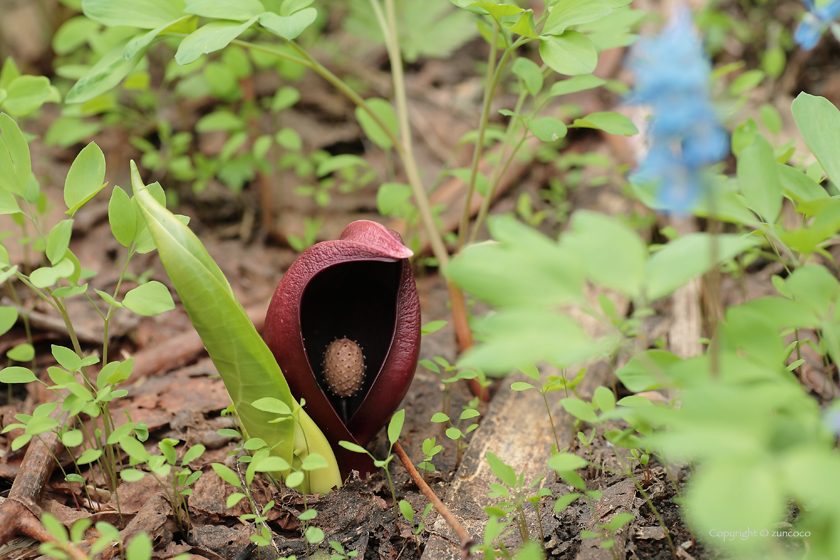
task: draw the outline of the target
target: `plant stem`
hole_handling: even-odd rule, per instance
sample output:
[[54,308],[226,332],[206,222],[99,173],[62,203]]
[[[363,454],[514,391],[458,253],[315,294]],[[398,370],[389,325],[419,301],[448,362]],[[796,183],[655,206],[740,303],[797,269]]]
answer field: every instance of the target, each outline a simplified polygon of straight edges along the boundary
[[631,469],[626,466],[617,449],[613,448],[614,455],[615,455],[625,472],[631,479],[643,497],[643,498],[650,507],[660,525],[663,529],[674,558],[676,560],[677,556],[675,547],[669,531],[657,509],[654,505],[652,501],[636,478],[633,474]]
[[545,405],[552,429],[555,441],[555,452],[559,453],[560,451],[559,439],[556,430],[550,410],[549,404],[548,404],[546,395],[545,393],[541,393],[544,399]]
[[[511,117],[503,141],[499,159],[496,164],[491,182],[486,195],[483,200],[474,224],[472,232],[469,239],[470,244],[475,242],[479,230],[489,211],[490,204],[494,197],[499,184],[515,154],[524,141],[527,131],[512,153],[506,164],[502,168],[502,163],[513,135],[513,131],[518,121],[516,117]],[[527,96],[527,91],[523,90],[520,94],[514,109],[514,113],[519,113]]]
[[[458,243],[458,250],[462,249],[467,239],[467,232],[469,225],[471,200],[473,195],[483,148],[484,141],[492,100],[493,100],[498,79],[495,66],[496,60],[496,43],[499,31],[498,22],[493,18],[493,32],[488,62],[482,112],[480,118],[477,137],[475,143],[467,193],[459,226]],[[511,50],[506,49],[503,58],[499,63],[499,72],[500,72]]]

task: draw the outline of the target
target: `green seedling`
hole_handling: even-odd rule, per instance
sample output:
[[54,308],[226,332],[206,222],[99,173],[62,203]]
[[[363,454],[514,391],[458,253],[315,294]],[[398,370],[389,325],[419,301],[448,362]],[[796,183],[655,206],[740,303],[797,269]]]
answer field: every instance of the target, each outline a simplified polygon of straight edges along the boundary
[[[129,455],[131,466],[145,465],[151,475],[155,478],[170,500],[177,524],[182,533],[186,535],[190,534],[191,526],[187,498],[192,492],[191,486],[202,475],[201,471],[191,471],[187,465],[198,458],[206,451],[204,445],[196,445],[186,450],[180,461],[179,467],[178,454],[175,447],[180,441],[166,437],[158,443],[162,455],[151,455],[137,439],[128,435],[119,438],[120,447]],[[137,468],[122,469],[120,475],[123,480],[130,482],[141,480],[147,473]]]
[[336,541],[329,541],[329,545],[334,551],[331,555],[331,560],[348,560],[351,558],[355,558],[359,555],[357,550],[346,551],[340,542]]
[[546,488],[540,488],[535,491],[545,477],[542,476],[532,481],[526,486],[524,480],[524,472],[517,476],[513,468],[506,464],[492,452],[486,452],[486,458],[492,472],[503,484],[490,484],[489,498],[503,498],[496,506],[487,506],[484,512],[502,519],[510,516],[511,521],[516,525],[523,543],[531,540],[525,516],[524,507],[525,502],[530,502],[534,507],[536,511],[541,543],[545,541],[540,506],[540,502],[543,497],[551,497],[551,492]]
[[436,437],[424,439],[422,450],[425,459],[417,465],[417,469],[422,469],[424,473],[424,480],[428,482],[428,472],[434,472],[435,468],[431,461],[435,456],[443,450],[442,446],[436,444]]
[[479,417],[481,413],[477,410],[478,402],[477,397],[466,404],[458,419],[454,424],[449,416],[441,412],[433,414],[431,421],[437,423],[448,424],[449,426],[445,431],[446,436],[456,443],[457,453],[456,463],[454,468],[456,471],[463,457],[463,451],[466,446],[466,436],[478,428],[478,422],[471,423],[462,430],[461,423],[467,420]]
[[395,523],[399,532],[398,523],[399,519],[398,506],[398,502],[392,478],[390,473],[389,466],[394,457],[392,450],[400,435],[404,424],[405,416],[405,410],[403,409],[396,412],[390,420],[387,430],[387,436],[390,443],[388,454],[386,458],[382,460],[377,460],[364,448],[354,443],[340,440],[339,445],[352,452],[366,454],[373,459],[375,467],[384,468],[388,481],[394,505]]
[[412,537],[419,557],[422,556],[417,537],[423,530],[425,527],[424,523],[426,517],[434,506],[431,503],[427,505],[417,525],[415,525],[414,520],[415,520],[414,511],[410,503],[405,500],[401,500],[399,503],[399,509],[403,516],[410,524],[412,531]]

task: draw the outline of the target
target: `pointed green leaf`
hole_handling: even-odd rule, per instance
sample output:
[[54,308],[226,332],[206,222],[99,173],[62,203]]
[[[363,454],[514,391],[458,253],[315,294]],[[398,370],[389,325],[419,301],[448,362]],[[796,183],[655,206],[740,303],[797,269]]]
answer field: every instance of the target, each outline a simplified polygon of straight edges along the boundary
[[30,182],[31,166],[29,147],[23,134],[14,120],[4,113],[0,113],[0,189],[23,196]]
[[782,207],[783,189],[779,176],[778,167],[770,143],[761,135],[757,135],[754,142],[743,150],[738,157],[737,174],[741,192],[747,200],[749,207],[768,223],[774,223],[778,217]]
[[281,38],[291,41],[296,38],[308,27],[314,22],[317,16],[317,10],[314,8],[307,8],[288,16],[282,16],[269,12],[265,12],[259,16],[259,24]]
[[596,68],[598,55],[595,46],[587,36],[575,31],[567,30],[561,36],[541,36],[539,50],[542,59],[549,67],[561,74],[572,75],[589,74]]
[[125,26],[148,29],[156,28],[181,17],[185,8],[184,0],[83,0],[83,11],[87,17],[109,27],[120,26]]
[[182,40],[175,55],[175,59],[179,65],[189,64],[199,59],[201,55],[214,52],[224,48],[257,21],[256,16],[241,24],[228,21],[213,21],[200,28]]
[[64,192],[64,199],[68,209],[68,214],[73,215],[78,209],[92,198],[104,187],[105,163],[104,155],[96,143],[91,142],[81,151],[72,164],[65,181]]

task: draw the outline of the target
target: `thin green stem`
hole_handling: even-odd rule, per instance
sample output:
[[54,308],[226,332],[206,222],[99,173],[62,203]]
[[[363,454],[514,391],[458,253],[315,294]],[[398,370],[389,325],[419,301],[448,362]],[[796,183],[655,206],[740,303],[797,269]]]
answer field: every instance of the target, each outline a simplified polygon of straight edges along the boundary
[[636,478],[633,474],[632,469],[627,467],[621,457],[617,449],[613,448],[614,454],[620,463],[625,474],[629,476],[651,509],[660,525],[663,529],[674,558],[676,560],[677,556],[675,547],[669,531],[657,509],[654,505],[652,501]]
[[440,266],[445,266],[449,261],[449,255],[439,231],[436,226],[429,202],[422,181],[412,148],[411,135],[407,105],[407,98],[403,73],[402,61],[398,37],[394,0],[385,0],[385,8],[387,19],[387,31],[383,29],[392,72],[395,101],[397,106],[397,114],[402,141],[394,146],[400,155],[422,220],[434,254]]
[[[511,117],[506,130],[505,137],[503,141],[499,159],[496,164],[491,182],[486,195],[483,200],[472,231],[469,241],[471,244],[475,241],[479,230],[489,211],[490,204],[493,199],[499,183],[507,168],[507,163],[502,170],[502,161],[504,160],[507,149],[512,139],[513,133],[519,119]],[[519,114],[526,98],[528,94],[523,87],[514,109],[514,113]],[[514,150],[514,155],[518,148]]]
[[[462,249],[467,240],[472,198],[475,190],[475,186],[484,145],[484,138],[489,120],[490,111],[493,99],[504,68],[513,51],[512,47],[505,50],[497,66],[494,66],[496,54],[495,41],[498,31],[498,26],[494,19],[494,42],[491,46],[487,72],[484,99],[474,151],[467,194],[459,227],[458,244],[458,250]],[[489,192],[485,194],[489,196]]]
[[546,395],[544,392],[540,394],[542,394],[551,426],[555,441],[555,452],[559,453],[561,448],[559,444],[559,440],[550,410],[550,408],[547,399]]

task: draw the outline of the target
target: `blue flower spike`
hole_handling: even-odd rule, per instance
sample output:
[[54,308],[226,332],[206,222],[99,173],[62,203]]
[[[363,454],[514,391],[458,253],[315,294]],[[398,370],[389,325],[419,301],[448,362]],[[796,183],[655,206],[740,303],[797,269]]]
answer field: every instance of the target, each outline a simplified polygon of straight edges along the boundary
[[657,186],[656,205],[658,209],[674,211],[682,213],[691,211],[704,196],[707,189],[706,168],[726,157],[729,152],[729,139],[709,99],[709,86],[711,75],[711,65],[705,53],[699,36],[693,25],[690,11],[681,5],[658,36],[644,38],[638,42],[631,55],[629,66],[635,75],[636,86],[628,101],[633,104],[642,104],[651,107],[654,116],[649,128],[650,146],[647,156],[631,179],[636,184],[653,184]]
[[829,2],[823,2],[818,7],[813,0],[803,0],[807,11],[804,15],[795,32],[794,38],[797,44],[806,51],[815,48],[826,29],[831,27],[833,33],[840,41],[840,29],[835,22],[840,16],[840,0],[833,0]]

